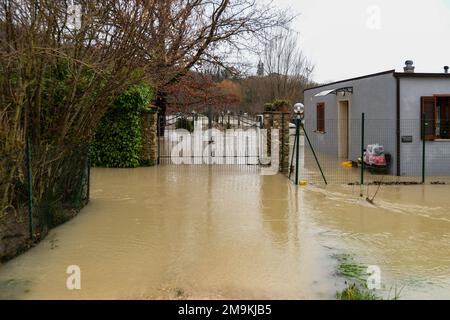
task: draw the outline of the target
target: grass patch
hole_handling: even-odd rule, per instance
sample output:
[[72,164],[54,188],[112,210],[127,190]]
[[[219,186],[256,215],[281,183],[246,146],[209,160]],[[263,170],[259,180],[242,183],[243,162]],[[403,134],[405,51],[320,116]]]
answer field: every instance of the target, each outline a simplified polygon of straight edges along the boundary
[[348,254],[337,254],[333,256],[338,261],[337,270],[337,275],[345,278],[346,287],[340,292],[335,293],[338,300],[382,300],[382,298],[376,295],[375,291],[368,288],[367,283],[368,276],[367,272],[367,266],[362,265],[354,261],[352,256]]
[[343,290],[341,292],[337,292],[335,297],[339,300],[381,300],[380,296],[379,298],[372,290],[362,288],[354,283],[350,285],[349,285]]
[[367,267],[356,263],[351,256],[346,254],[336,255],[338,261],[338,265],[337,269],[338,271],[338,275],[350,279],[357,280],[363,282],[367,282],[367,275],[366,273]]

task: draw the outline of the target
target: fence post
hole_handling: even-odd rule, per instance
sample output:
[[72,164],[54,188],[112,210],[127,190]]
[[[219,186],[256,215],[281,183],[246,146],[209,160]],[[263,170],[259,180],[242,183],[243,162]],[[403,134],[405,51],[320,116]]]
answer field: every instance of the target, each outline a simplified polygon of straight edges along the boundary
[[161,142],[160,121],[161,121],[160,118],[161,116],[158,111],[156,118],[157,118],[157,134],[156,136],[158,141],[157,142],[157,153],[158,151],[157,158],[157,165],[160,165],[161,150],[160,140]]
[[87,166],[87,202],[91,201],[90,200],[90,184],[91,180],[90,178],[91,172],[91,162],[90,151],[90,147],[88,151]]
[[426,162],[425,164],[426,156],[426,135],[425,131],[426,127],[427,124],[425,119],[426,115],[424,112],[422,115],[422,184],[425,184],[426,168]]
[[281,115],[281,155],[280,168],[280,172],[282,172],[285,170],[284,165],[284,153],[285,135],[285,115],[283,112]]
[[300,139],[300,122],[301,120],[299,115],[297,115],[296,118],[296,139],[295,137],[296,145],[295,151],[296,153],[296,160],[295,179],[295,184],[298,185],[299,183],[299,159]]
[[[296,169],[297,164],[298,163],[294,164],[294,158],[296,155],[296,150],[298,147],[298,140],[297,131],[296,129],[295,137],[291,159],[289,166],[289,180],[291,180],[291,178],[294,168]],[[297,120],[295,120],[295,124],[297,127]]]
[[365,137],[365,113],[362,113],[362,119],[361,126],[362,124],[361,131],[361,182],[360,180],[361,185],[364,185],[364,172],[365,168],[364,157],[364,151],[365,147],[364,143]]
[[27,130],[26,150],[26,154],[27,174],[27,178],[28,186],[27,190],[28,194],[28,207],[29,229],[29,236],[32,241],[33,238],[33,189],[32,182],[33,184],[32,173],[32,162],[31,145],[30,136]]

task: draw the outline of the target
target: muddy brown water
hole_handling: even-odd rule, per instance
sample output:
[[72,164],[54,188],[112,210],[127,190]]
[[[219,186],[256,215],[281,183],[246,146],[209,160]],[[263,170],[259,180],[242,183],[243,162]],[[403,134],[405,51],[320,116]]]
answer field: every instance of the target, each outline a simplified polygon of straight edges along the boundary
[[[335,274],[336,262],[334,254],[352,254],[359,263],[381,267],[384,290],[379,293],[386,298],[393,287],[402,288],[401,298],[429,298],[450,299],[450,213],[449,186],[395,186],[383,187],[372,205],[359,197],[359,187],[343,186],[324,187],[311,185],[297,189],[283,176],[259,176],[254,169],[243,167],[228,168],[163,166],[158,168],[144,168],[132,170],[92,169],[91,202],[75,219],[53,230],[47,238],[33,249],[0,267],[0,298],[9,299],[333,299],[345,280]],[[68,265],[78,265],[81,269],[81,290],[69,291],[66,287]],[[365,194],[376,192],[372,186]]]

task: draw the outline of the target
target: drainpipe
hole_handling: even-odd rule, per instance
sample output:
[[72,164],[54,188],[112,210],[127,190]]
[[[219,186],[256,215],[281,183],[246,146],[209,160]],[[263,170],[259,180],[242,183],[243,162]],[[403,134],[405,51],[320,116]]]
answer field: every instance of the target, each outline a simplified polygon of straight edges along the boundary
[[401,117],[400,106],[401,102],[400,98],[401,90],[401,82],[399,77],[396,77],[396,172],[397,176],[401,176],[401,122]]

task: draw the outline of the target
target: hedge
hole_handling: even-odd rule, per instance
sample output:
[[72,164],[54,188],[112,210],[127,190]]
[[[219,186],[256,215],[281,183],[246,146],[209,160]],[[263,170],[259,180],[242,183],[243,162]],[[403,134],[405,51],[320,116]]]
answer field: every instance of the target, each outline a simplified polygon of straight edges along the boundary
[[153,94],[152,89],[146,85],[140,85],[131,88],[119,96],[105,115],[99,127],[96,129],[91,147],[91,162],[93,166],[111,168],[134,168],[140,166],[141,162],[142,139],[141,124],[141,114],[148,110]]

